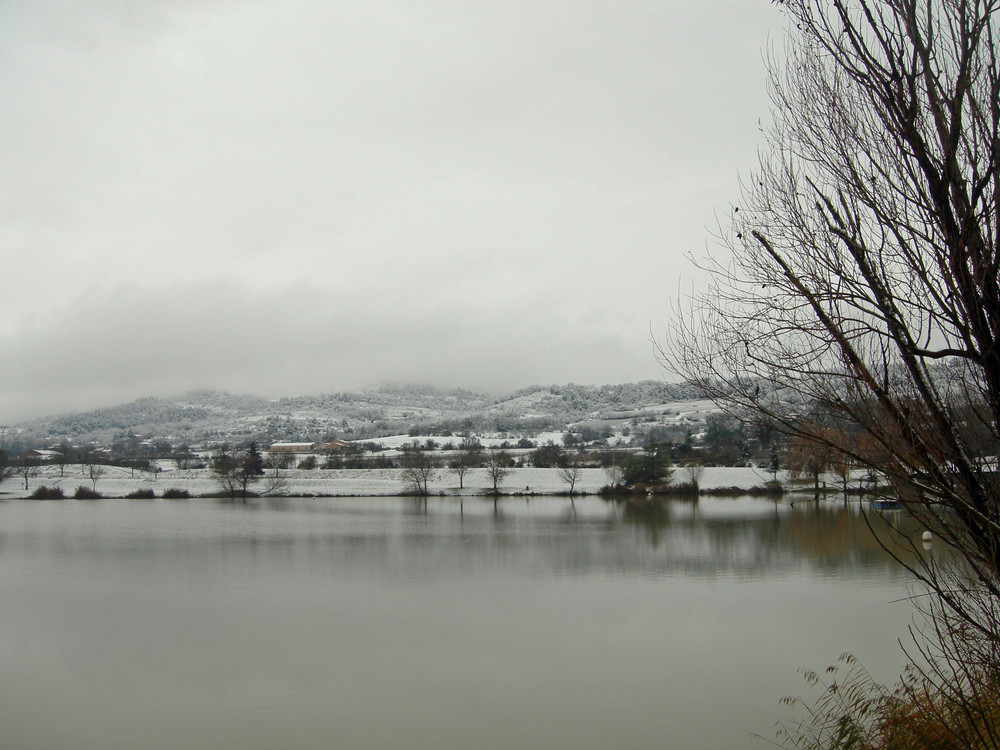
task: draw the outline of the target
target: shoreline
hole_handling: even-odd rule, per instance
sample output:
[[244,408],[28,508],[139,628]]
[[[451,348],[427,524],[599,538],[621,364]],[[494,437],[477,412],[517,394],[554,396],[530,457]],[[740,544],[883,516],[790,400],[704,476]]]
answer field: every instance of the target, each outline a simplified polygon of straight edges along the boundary
[[[158,499],[168,489],[188,493],[188,497],[229,497],[221,489],[211,469],[166,469],[156,472],[133,471],[125,467],[106,466],[104,474],[95,483],[87,476],[86,466],[75,464],[60,468],[54,465],[42,466],[38,475],[29,478],[27,491],[22,477],[14,475],[0,483],[0,499],[28,499],[38,487],[62,490],[65,499],[72,499],[79,486],[94,491],[104,498],[128,499],[129,493],[150,492]],[[572,493],[556,468],[512,468],[496,492],[485,469],[469,470],[460,488],[454,472],[440,469],[429,483],[427,497],[559,497],[596,496],[608,482],[605,472],[598,468],[583,468]],[[248,496],[272,496],[314,498],[407,496],[419,497],[407,482],[402,469],[288,469],[279,474],[284,483],[280,492],[260,492],[261,486],[271,479],[270,472],[257,484],[250,486]],[[739,467],[705,467],[697,493],[680,486],[683,480],[675,473],[673,484],[678,487],[677,492],[658,493],[647,497],[667,499],[752,495],[778,497],[788,494],[798,496],[815,494],[815,488],[783,472],[777,472],[781,490],[774,488],[771,473],[760,469]],[[819,491],[820,495],[841,492],[841,484],[828,478]],[[607,496],[616,500],[639,499],[647,495],[622,493]],[[851,488],[859,485],[852,480]]]

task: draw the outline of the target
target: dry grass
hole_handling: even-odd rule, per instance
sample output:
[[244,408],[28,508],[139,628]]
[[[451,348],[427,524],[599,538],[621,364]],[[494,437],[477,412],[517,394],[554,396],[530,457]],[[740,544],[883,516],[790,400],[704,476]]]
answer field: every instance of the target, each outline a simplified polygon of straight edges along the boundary
[[796,711],[797,719],[779,723],[778,739],[779,745],[807,750],[1000,750],[1000,675],[995,667],[970,671],[967,665],[948,665],[944,670],[940,664],[922,668],[910,667],[893,691],[876,682],[854,657],[844,654],[837,665],[829,667],[822,675],[812,672],[803,673],[810,687],[819,690],[818,697],[810,704],[799,698],[787,698],[782,702]]

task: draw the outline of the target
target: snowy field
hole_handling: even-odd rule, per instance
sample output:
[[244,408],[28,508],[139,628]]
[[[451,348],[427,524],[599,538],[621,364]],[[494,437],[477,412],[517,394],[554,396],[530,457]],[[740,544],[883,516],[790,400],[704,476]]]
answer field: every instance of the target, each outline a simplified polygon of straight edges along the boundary
[[[280,472],[287,484],[281,494],[324,496],[387,496],[405,493],[408,487],[401,469],[293,469]],[[158,473],[141,472],[114,466],[103,467],[106,472],[96,483],[96,491],[107,497],[122,497],[136,490],[151,489],[158,497],[167,489],[186,490],[193,496],[219,492],[219,485],[210,469],[175,469],[166,461],[166,467]],[[38,476],[29,478],[27,491],[22,476],[9,477],[0,484],[0,498],[20,498],[28,496],[39,486],[58,487],[70,498],[79,486],[93,488],[84,465],[67,465],[62,473],[57,465],[42,466]],[[515,468],[505,477],[501,485],[502,493],[551,494],[568,492],[568,486],[555,468]],[[749,468],[705,467],[699,486],[706,490],[723,487],[734,487],[748,490],[762,486],[772,478],[769,472]],[[469,470],[464,479],[464,488],[460,489],[458,476],[451,471],[438,470],[428,485],[431,494],[472,495],[492,492],[492,484],[485,469]],[[576,493],[595,493],[608,482],[605,472],[597,468],[581,469],[575,489]],[[674,470],[674,481],[683,481],[683,470]],[[259,491],[265,480],[251,487],[251,491]],[[778,479],[787,482],[788,478],[779,472]]]

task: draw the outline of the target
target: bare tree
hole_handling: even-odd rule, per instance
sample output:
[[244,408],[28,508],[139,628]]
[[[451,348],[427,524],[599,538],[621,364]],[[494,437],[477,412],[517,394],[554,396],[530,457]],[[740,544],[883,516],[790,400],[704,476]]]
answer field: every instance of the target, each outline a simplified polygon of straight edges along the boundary
[[212,470],[221,489],[231,498],[235,498],[239,488],[238,474],[239,470],[239,458],[231,453],[228,447],[224,447],[212,457]]
[[99,479],[105,475],[106,471],[106,466],[93,462],[88,465],[88,476],[92,484],[93,491],[96,493],[96,485]]
[[569,485],[569,493],[571,496],[574,494],[575,486],[579,479],[583,468],[575,461],[571,460],[564,466],[558,468],[558,473],[561,480]]
[[181,444],[174,449],[172,456],[178,469],[183,470],[191,468],[193,463],[195,463],[196,457],[187,444]]
[[92,483],[93,490],[96,494],[96,485],[98,480],[105,475],[107,468],[102,462],[104,457],[101,451],[90,449],[83,455],[85,473]]
[[449,469],[459,477],[460,483],[460,489],[464,488],[464,476],[473,468],[479,465],[481,460],[482,446],[478,439],[468,436],[463,438],[457,454],[453,460],[449,465]]
[[[841,481],[841,492],[846,496],[849,490],[849,484],[855,465],[853,458],[849,455],[839,450],[831,450],[828,456],[828,461],[827,470],[833,473]],[[838,435],[833,442],[836,444],[842,444],[847,441],[847,436],[842,435]]]
[[400,463],[407,486],[417,495],[425,498],[429,493],[429,483],[437,473],[437,462],[428,451],[415,445],[403,450]]
[[40,474],[41,470],[40,462],[35,458],[24,452],[14,460],[14,471],[23,479],[25,491],[29,490],[29,479],[36,477]]
[[831,442],[839,436],[828,434],[828,431],[817,430],[812,435],[797,435],[790,441],[787,448],[785,464],[789,474],[806,477],[813,482],[814,491],[818,494],[820,489],[820,479],[833,466],[833,456],[836,452],[831,447]]
[[499,448],[489,448],[484,455],[484,464],[493,486],[493,492],[494,496],[498,495],[500,486],[505,478],[509,475],[512,464],[512,459],[509,453]]
[[229,497],[234,499],[239,495],[245,502],[249,493],[249,486],[259,481],[264,472],[264,463],[255,443],[251,442],[245,450],[232,452],[227,448],[223,448],[213,459],[212,469],[221,488]]
[[[783,0],[791,31],[786,60],[772,60],[773,121],[759,171],[748,180],[729,226],[720,231],[727,257],[701,262],[712,274],[713,286],[691,298],[663,351],[664,362],[734,414],[833,449],[889,480],[903,507],[955,551],[971,572],[958,587],[929,557],[916,554],[912,569],[961,622],[996,643],[1000,589],[1000,486],[995,475],[1000,429],[1000,73],[997,54],[1000,8],[994,0]],[[821,409],[827,418],[822,428],[799,417],[805,409]]]
[[[771,146],[722,235],[730,259],[704,263],[713,272],[714,286],[693,299],[663,352],[665,362],[734,414],[836,449],[889,478],[905,507],[961,553],[996,597],[1000,594],[1000,506],[993,460],[1000,442],[1000,168],[1000,74],[994,41],[998,24],[996,3],[967,0],[835,0],[820,7],[807,0],[783,2],[796,27],[785,63],[772,62],[774,122],[768,135]],[[797,417],[803,407],[821,406],[835,430],[824,432]],[[859,433],[870,437],[878,450],[863,453]]]
[[269,452],[268,457],[266,462],[268,466],[272,468],[285,469],[293,468],[295,464],[295,455],[285,452]]
[[622,484],[624,480],[624,466],[627,455],[626,451],[618,447],[612,447],[601,452],[600,457],[602,468],[608,481],[609,487],[614,488]]
[[287,477],[283,474],[280,466],[276,463],[270,463],[271,473],[261,477],[261,482],[260,495],[267,497],[275,497],[283,495],[288,491],[289,483]]
[[65,467],[71,460],[75,451],[71,443],[68,440],[64,439],[59,443],[58,454],[55,459],[60,468],[60,477],[64,476]]
[[703,477],[705,470],[704,465],[698,461],[690,460],[683,465],[683,474],[685,481],[692,489],[696,494],[700,489],[700,483]]

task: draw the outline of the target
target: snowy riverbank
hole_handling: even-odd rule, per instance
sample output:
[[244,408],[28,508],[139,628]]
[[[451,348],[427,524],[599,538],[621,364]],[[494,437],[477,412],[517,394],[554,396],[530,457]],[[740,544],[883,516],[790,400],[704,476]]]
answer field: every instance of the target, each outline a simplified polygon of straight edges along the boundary
[[[401,469],[296,469],[281,471],[285,484],[280,494],[314,496],[388,496],[407,493],[408,486]],[[185,490],[193,496],[219,493],[219,485],[210,469],[176,469],[169,466],[156,473],[133,471],[127,468],[107,466],[96,484],[97,492],[107,497],[123,497],[138,490],[151,490],[159,497],[167,489]],[[9,477],[0,484],[0,498],[27,498],[38,486],[59,487],[70,498],[79,486],[93,487],[85,466],[69,465],[62,472],[58,466],[42,466],[38,476],[29,478],[27,491],[22,476]],[[501,490],[504,494],[555,494],[568,492],[568,486],[555,468],[515,468],[502,481]],[[721,488],[735,488],[749,491],[763,486],[772,479],[769,472],[754,468],[706,467],[700,479],[701,489],[710,491]],[[430,493],[436,495],[477,495],[492,492],[492,483],[484,468],[468,471],[460,490],[458,477],[451,471],[439,470],[429,484]],[[594,494],[609,481],[602,468],[582,469],[575,488],[576,493]],[[267,479],[250,488],[259,493]],[[788,484],[788,477],[779,471],[778,480]],[[681,471],[675,471],[674,481],[682,481]]]

